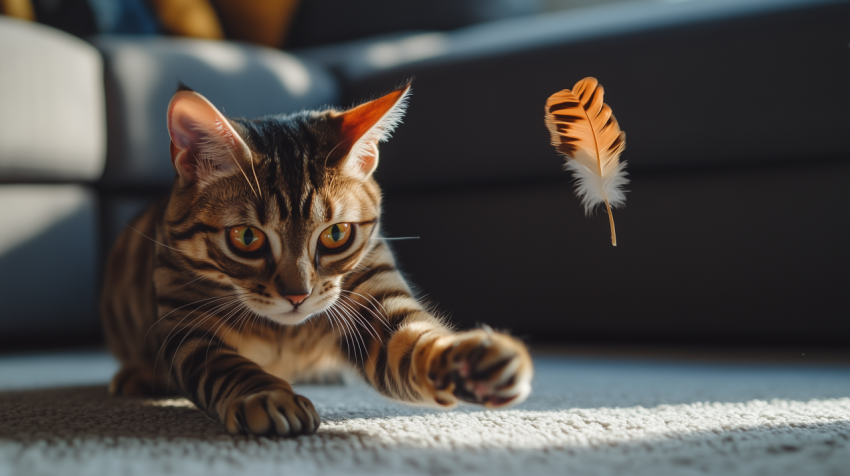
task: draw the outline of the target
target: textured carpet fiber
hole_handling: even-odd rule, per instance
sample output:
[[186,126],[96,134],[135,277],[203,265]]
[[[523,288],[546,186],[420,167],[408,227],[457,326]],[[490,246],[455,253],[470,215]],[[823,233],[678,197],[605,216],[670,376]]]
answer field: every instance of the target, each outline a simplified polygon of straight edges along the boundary
[[474,474],[665,475],[669,474],[776,475],[850,474],[850,368],[679,364],[593,359],[537,358],[534,391],[527,402],[513,410],[490,412],[471,407],[440,413],[389,403],[364,385],[299,387],[299,391],[313,400],[324,421],[317,435],[293,439],[231,437],[184,400],[133,400],[108,398],[104,384],[115,365],[101,353],[0,358],[0,475],[155,474],[197,475],[428,474]]

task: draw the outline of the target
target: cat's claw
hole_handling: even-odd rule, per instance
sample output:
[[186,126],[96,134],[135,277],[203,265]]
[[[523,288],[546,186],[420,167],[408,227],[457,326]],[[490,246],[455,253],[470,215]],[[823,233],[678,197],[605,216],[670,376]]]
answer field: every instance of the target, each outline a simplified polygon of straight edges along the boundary
[[229,405],[225,420],[225,426],[230,434],[244,434],[278,436],[292,436],[315,433],[320,424],[320,419],[312,403],[305,397],[295,394],[290,391],[279,390],[261,392],[236,399]]
[[437,404],[447,407],[455,405],[458,400],[494,408],[519,403],[525,399],[530,392],[530,383],[533,372],[531,359],[525,346],[517,340],[507,335],[494,332],[487,328],[457,334],[440,338],[432,351],[428,369],[428,381],[433,388],[434,400]]

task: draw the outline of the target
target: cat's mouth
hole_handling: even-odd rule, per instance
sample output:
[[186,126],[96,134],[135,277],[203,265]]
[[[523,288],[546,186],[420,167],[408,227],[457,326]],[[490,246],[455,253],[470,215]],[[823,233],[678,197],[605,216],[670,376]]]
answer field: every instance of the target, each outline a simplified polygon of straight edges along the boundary
[[309,309],[304,309],[299,306],[291,310],[276,313],[272,316],[268,316],[266,317],[278,323],[286,325],[297,325],[323,313],[327,309],[320,307],[317,309],[313,308]]
[[317,312],[307,308],[313,306],[299,306],[293,307],[287,303],[272,303],[264,301],[259,302],[249,299],[245,303],[254,313],[279,324],[288,325],[296,325],[306,320]]
[[298,324],[307,319],[313,314],[311,313],[303,312],[297,309],[293,309],[293,310],[281,312],[276,314],[272,317],[266,316],[274,321],[282,324],[289,325],[293,325]]

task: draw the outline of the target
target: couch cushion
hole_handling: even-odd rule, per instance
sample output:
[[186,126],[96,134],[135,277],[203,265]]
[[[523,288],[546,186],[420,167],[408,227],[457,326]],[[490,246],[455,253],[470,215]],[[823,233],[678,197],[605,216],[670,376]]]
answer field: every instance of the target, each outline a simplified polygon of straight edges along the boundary
[[846,139],[846,111],[850,110],[850,66],[847,47],[847,20],[850,16],[850,2],[814,0],[695,0],[688,2],[631,2],[474,26],[450,33],[421,33],[361,42],[340,56],[327,49],[313,49],[300,54],[326,62],[344,78],[351,101],[363,100],[415,75],[414,90],[405,122],[382,149],[382,161],[376,176],[383,185],[397,187],[471,181],[510,181],[562,176],[562,161],[549,144],[549,134],[542,121],[545,98],[587,76],[596,76],[606,89],[606,99],[629,138],[624,156],[631,170],[735,164],[850,155],[850,144]]
[[147,187],[160,187],[171,183],[174,173],[169,158],[169,137],[166,126],[166,108],[180,81],[207,97],[228,116],[252,117],[318,107],[336,102],[338,95],[336,82],[325,69],[291,55],[276,50],[238,43],[156,37],[99,36],[91,40],[102,51],[106,59],[109,127],[109,151],[104,183],[112,187],[129,185]]
[[[846,216],[850,201],[846,185],[850,179],[850,161],[826,161],[805,166],[785,165],[766,168],[647,172],[635,173],[626,208],[614,211],[619,246],[611,247],[608,219],[604,210],[586,218],[568,180],[481,187],[465,186],[438,192],[387,190],[381,227],[388,237],[420,236],[418,240],[392,241],[398,263],[419,291],[463,328],[483,321],[494,327],[551,339],[670,343],[694,341],[744,345],[815,342],[846,347],[850,334],[847,303],[849,253],[843,244],[850,229]],[[486,239],[478,239],[481,227],[489,230]]]
[[65,345],[73,345],[76,338],[90,339],[98,334],[99,324],[96,308],[99,257],[97,221],[97,203],[94,194],[83,187],[72,185],[8,185],[0,185],[0,203],[4,226],[0,228],[0,292],[0,340],[5,345],[17,340],[64,338]]
[[45,26],[0,16],[0,132],[0,181],[17,180],[97,180],[103,171],[106,148],[106,130],[102,60],[96,49],[77,38]]

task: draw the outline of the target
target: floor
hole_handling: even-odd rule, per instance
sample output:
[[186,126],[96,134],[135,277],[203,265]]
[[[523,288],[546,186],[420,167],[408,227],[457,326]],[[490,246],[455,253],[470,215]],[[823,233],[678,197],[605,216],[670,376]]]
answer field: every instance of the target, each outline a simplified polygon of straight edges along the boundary
[[325,421],[316,435],[294,439],[231,437],[184,400],[134,400],[109,398],[104,386],[116,364],[99,351],[56,354],[36,354],[0,357],[0,476],[19,474],[175,474],[186,475],[279,474],[522,474],[619,475],[716,474],[721,475],[850,474],[850,367],[840,356],[813,361],[793,362],[765,354],[733,357],[734,351],[695,352],[655,350],[554,348],[538,347],[535,359],[536,376],[532,396],[522,405],[506,411],[485,411],[471,406],[444,413],[390,403],[364,385],[299,387],[314,403]]

